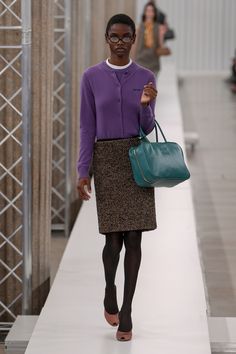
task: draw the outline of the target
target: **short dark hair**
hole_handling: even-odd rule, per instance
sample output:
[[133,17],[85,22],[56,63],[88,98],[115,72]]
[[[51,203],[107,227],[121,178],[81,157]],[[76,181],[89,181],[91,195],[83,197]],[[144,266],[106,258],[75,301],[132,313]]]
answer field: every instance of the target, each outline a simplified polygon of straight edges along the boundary
[[113,24],[119,24],[117,23],[124,24],[125,24],[131,27],[134,36],[136,29],[134,21],[133,22],[132,18],[125,14],[121,13],[122,14],[117,14],[111,17],[108,22],[106,27],[106,31],[105,34],[108,35],[108,32],[110,28]]

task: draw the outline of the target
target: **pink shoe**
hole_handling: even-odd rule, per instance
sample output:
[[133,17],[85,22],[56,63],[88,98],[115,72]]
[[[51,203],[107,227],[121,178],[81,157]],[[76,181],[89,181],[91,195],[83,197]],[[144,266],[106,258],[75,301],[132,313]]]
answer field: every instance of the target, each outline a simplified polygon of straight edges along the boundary
[[112,326],[117,326],[119,324],[119,320],[118,313],[116,314],[109,314],[104,308],[104,315],[107,322]]
[[[104,315],[106,320],[111,326],[115,326],[119,325],[119,318],[118,313],[120,312],[118,312],[114,314],[110,314],[110,313],[106,311],[105,306],[105,297],[103,302],[104,306]],[[115,297],[116,295],[116,286],[114,285]],[[105,293],[107,292],[107,288],[105,288]]]
[[116,336],[117,340],[122,341],[127,341],[131,340],[132,336],[132,330],[131,330],[127,332],[125,332],[117,330]]
[[[120,341],[127,341],[131,340],[132,336],[132,326],[131,329],[128,331],[123,331],[119,330],[119,327],[117,330],[116,335],[116,339]],[[120,322],[120,318],[121,312],[119,312],[118,315],[119,322]],[[132,324],[132,321],[131,322]]]

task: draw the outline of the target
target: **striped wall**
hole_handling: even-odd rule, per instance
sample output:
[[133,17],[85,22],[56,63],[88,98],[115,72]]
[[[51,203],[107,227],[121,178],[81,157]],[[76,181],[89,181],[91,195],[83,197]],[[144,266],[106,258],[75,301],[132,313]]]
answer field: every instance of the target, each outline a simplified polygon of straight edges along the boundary
[[[212,72],[228,70],[231,63],[231,59],[236,48],[236,0],[158,0],[159,7],[168,15],[168,23],[176,30],[177,38],[173,43],[169,42],[173,52],[173,57],[177,65],[178,71],[189,71],[193,72],[204,71],[210,71]],[[142,0],[137,0],[137,16],[136,18],[137,24],[140,20],[140,16],[143,7],[146,1]]]

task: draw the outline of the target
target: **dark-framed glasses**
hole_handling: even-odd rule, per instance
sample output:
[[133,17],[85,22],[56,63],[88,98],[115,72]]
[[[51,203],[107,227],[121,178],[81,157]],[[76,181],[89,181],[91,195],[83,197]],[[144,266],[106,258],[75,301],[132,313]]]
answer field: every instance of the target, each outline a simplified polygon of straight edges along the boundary
[[115,35],[110,35],[112,36],[108,36],[108,39],[113,43],[118,43],[120,39],[123,43],[130,43],[132,41],[133,37],[131,36],[126,35],[122,37],[119,37]]

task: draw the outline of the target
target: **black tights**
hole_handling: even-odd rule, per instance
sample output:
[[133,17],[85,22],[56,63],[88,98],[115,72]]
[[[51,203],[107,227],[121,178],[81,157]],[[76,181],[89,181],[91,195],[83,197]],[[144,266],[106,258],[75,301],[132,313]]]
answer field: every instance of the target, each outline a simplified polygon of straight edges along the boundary
[[109,313],[118,313],[118,308],[116,296],[115,280],[116,272],[120,256],[120,252],[124,243],[125,248],[126,250],[124,260],[124,269],[125,279],[124,286],[123,301],[120,313],[120,321],[119,330],[128,331],[132,328],[131,312],[132,310],[132,301],[135,290],[141,258],[141,247],[142,231],[138,230],[133,231],[117,232],[107,233],[105,236],[106,240],[102,255],[104,267],[106,286],[104,305],[106,309]]

